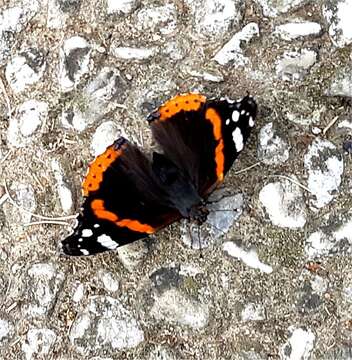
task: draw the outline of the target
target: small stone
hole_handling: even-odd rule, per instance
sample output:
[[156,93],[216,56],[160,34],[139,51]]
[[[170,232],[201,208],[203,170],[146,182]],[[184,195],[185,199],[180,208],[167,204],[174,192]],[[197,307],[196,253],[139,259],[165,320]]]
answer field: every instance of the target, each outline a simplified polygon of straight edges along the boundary
[[79,11],[81,4],[81,0],[48,0],[47,7],[47,27],[50,29],[62,29],[66,27],[66,23],[71,16],[75,15]]
[[260,129],[259,137],[258,156],[259,160],[268,165],[276,165],[281,164],[287,161],[289,157],[289,153],[290,147],[287,141],[278,134],[272,123],[268,123]]
[[60,50],[59,77],[59,83],[61,87],[62,91],[66,92],[74,89],[79,83],[83,75],[87,74],[89,72],[89,68],[91,48],[87,40],[78,36],[74,36],[64,41],[62,48]]
[[229,63],[229,62],[233,62],[233,66],[236,68],[238,67],[247,65],[249,62],[249,58],[245,57],[242,48],[244,43],[249,43],[252,38],[259,35],[259,28],[257,24],[252,22],[246,25],[241,31],[237,33],[223,46],[221,50],[217,52],[213,59],[221,65],[225,65]]
[[340,123],[339,122],[337,127],[340,129],[340,128],[350,130],[351,132],[352,128],[352,121],[351,121],[347,119],[344,119],[346,120],[342,120]]
[[224,81],[224,78],[222,74],[217,74],[203,71],[191,70],[187,70],[188,74],[195,77],[200,78],[206,81],[212,82],[219,83]]
[[265,273],[271,273],[274,269],[270,266],[261,262],[258,257],[256,250],[253,248],[247,251],[243,249],[238,245],[234,242],[228,241],[223,244],[223,249],[228,255],[236,258],[242,261],[246,265],[255,269],[257,269]]
[[283,0],[279,1],[275,0],[256,0],[256,2],[262,7],[264,16],[273,17],[280,15],[279,14],[285,13],[293,9],[294,8],[299,6],[305,2],[307,0]]
[[53,264],[47,263],[39,263],[32,265],[28,270],[27,275],[27,291],[26,296],[27,300],[24,307],[27,315],[34,317],[47,316],[52,309],[56,302],[58,294],[64,281],[64,273],[58,270]]
[[288,51],[284,53],[281,59],[277,61],[276,70],[277,74],[279,78],[285,81],[293,81],[302,80],[312,66],[316,63],[317,58],[317,54],[314,50],[304,49],[297,51]]
[[161,34],[166,35],[171,33],[176,30],[177,20],[177,12],[176,8],[174,4],[167,4],[163,6],[159,6],[153,5],[149,7],[145,7],[140,10],[137,14],[137,27],[141,30],[160,31]]
[[53,159],[51,163],[51,167],[57,184],[57,189],[62,209],[64,213],[70,213],[73,207],[73,200],[72,193],[68,186],[64,180],[63,173],[63,171],[59,163],[56,159]]
[[112,46],[111,51],[112,55],[119,59],[126,60],[145,60],[150,58],[156,55],[156,49],[133,48],[131,47],[116,47]]
[[19,93],[26,89],[29,86],[39,81],[42,77],[46,68],[46,63],[43,52],[37,49],[31,48],[21,52],[16,56],[8,63],[6,67],[5,72],[6,79],[14,93]]
[[186,0],[186,4],[189,8],[194,22],[194,28],[198,34],[209,40],[210,39],[221,39],[228,34],[231,28],[239,24],[243,14],[243,4],[237,0]]
[[309,147],[307,152],[304,157],[304,165],[308,175],[308,187],[311,193],[315,197],[311,202],[312,208],[320,209],[332,201],[341,183],[344,165],[342,156],[341,155],[334,144],[326,140],[315,139]]
[[126,81],[120,74],[118,70],[112,68],[104,67],[98,74],[85,88],[78,99],[75,100],[72,106],[64,110],[61,117],[61,122],[64,127],[69,129],[73,129],[81,132],[98,120],[102,119],[105,114],[114,110],[122,105],[115,102],[123,102],[126,97]]
[[259,200],[266,211],[273,225],[285,228],[295,229],[302,228],[306,222],[306,208],[301,188],[297,185],[298,179],[292,175],[292,181],[284,180],[267,184],[262,189],[259,194]]
[[84,310],[78,314],[70,329],[69,338],[71,343],[75,350],[82,354],[91,355],[98,353],[103,349],[105,354],[115,354],[117,350],[134,348],[144,341],[144,334],[139,324],[130,311],[129,311],[116,299],[109,296],[93,296],[88,299],[88,304]]
[[286,343],[282,347],[280,351],[280,359],[285,360],[293,360],[302,359],[307,360],[309,359],[314,346],[315,336],[310,329],[298,328],[291,326],[289,329],[290,335]]
[[207,306],[186,296],[176,289],[171,289],[165,291],[155,299],[155,301],[150,313],[155,319],[190,327],[194,329],[200,329],[205,327],[209,320],[209,310]]
[[112,272],[100,270],[98,274],[99,277],[103,283],[106,290],[112,292],[116,292],[119,288],[119,282],[117,278]]
[[121,13],[126,15],[131,13],[140,5],[140,1],[138,0],[107,0],[107,13],[110,14],[117,14]]
[[352,26],[349,14],[352,14],[352,0],[343,0],[333,3],[327,2],[323,9],[323,14],[326,20],[330,25],[329,30],[329,34],[334,44],[338,47],[343,47],[350,44],[352,41]]
[[140,240],[121,247],[118,250],[118,255],[119,259],[122,263],[125,268],[130,271],[134,271],[137,267],[141,265],[145,259],[148,252],[148,246],[147,241]]
[[326,90],[326,95],[331,96],[339,96],[348,97],[348,98],[352,97],[352,73],[351,69],[352,63],[350,66],[346,67],[339,68],[336,72],[332,78],[330,86],[328,90]]
[[44,328],[39,329],[29,329],[26,336],[26,340],[22,344],[22,350],[25,354],[25,359],[43,358],[51,352],[56,339],[56,335],[54,331]]
[[98,127],[93,135],[90,148],[90,151],[93,156],[96,156],[104,152],[108,146],[109,146],[117,139],[121,136],[126,137],[124,130],[120,127],[116,125],[113,121],[105,121]]
[[352,253],[352,219],[348,219],[341,223],[337,227],[335,224],[330,226],[335,226],[335,231],[331,232],[320,230],[313,232],[306,240],[305,248],[305,252],[309,260],[312,260],[323,256],[332,255],[344,255]]
[[32,215],[28,212],[34,212],[36,208],[36,202],[35,195],[33,187],[30,184],[14,183],[11,186],[11,191],[14,191],[14,198],[16,202],[20,207],[27,211],[20,211],[21,220],[24,223],[30,222]]
[[10,118],[8,130],[7,135],[7,140],[10,145],[16,147],[23,147],[28,145],[33,139],[32,135],[37,131],[46,120],[48,116],[48,104],[44,102],[32,99],[25,102],[19,106],[16,112],[15,116]]
[[256,321],[265,320],[265,310],[263,306],[264,305],[253,303],[247,303],[241,313],[241,317],[242,321]]
[[77,282],[74,286],[74,290],[73,294],[72,299],[75,303],[79,303],[84,297],[86,291],[85,288],[84,284]]
[[295,39],[301,37],[312,35],[318,35],[321,31],[321,26],[319,23],[306,21],[299,21],[295,22],[292,22],[276,26],[274,32],[274,34],[280,37],[285,40],[290,40]]
[[2,346],[10,341],[10,340],[14,333],[14,327],[13,323],[6,319],[2,318],[0,318],[0,346]]
[[312,127],[312,128],[311,130],[314,135],[318,135],[321,134],[322,130],[320,128],[316,127]]
[[3,10],[0,14],[0,66],[4,65],[7,59],[11,55],[11,50],[16,41],[16,34],[22,31],[27,25],[34,15],[38,12],[39,8],[39,1],[34,0],[24,6],[25,7],[16,6]]

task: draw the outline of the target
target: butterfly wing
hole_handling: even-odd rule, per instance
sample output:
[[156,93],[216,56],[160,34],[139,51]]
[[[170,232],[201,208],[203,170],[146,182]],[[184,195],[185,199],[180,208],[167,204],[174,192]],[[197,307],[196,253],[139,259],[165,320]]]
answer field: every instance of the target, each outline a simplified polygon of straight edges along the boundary
[[177,220],[181,216],[178,211],[170,207],[167,195],[152,170],[152,164],[138,149],[123,138],[119,138],[100,155],[93,162],[83,183],[83,193],[85,200],[75,228],[72,234],[62,241],[62,250],[64,254],[76,256],[91,255],[109,250],[113,250],[118,247],[146,237],[161,228]]
[[207,100],[204,95],[190,93],[188,94],[178,95],[167,102],[156,111],[150,115],[148,119],[155,139],[161,147],[166,157],[173,161],[176,165],[190,180],[196,187],[199,194],[203,197],[210,193],[222,180],[243,148],[253,126],[257,110],[257,105],[252,97],[247,96],[238,101],[234,101],[226,99],[214,100]]

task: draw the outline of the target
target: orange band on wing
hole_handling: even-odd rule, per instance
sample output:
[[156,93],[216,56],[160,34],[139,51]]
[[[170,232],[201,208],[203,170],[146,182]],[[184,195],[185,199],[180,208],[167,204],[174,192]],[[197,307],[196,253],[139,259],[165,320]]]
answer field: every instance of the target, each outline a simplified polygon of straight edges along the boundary
[[163,105],[159,107],[158,111],[160,115],[158,120],[166,120],[175,115],[181,111],[196,111],[206,102],[206,98],[204,95],[192,93],[178,95],[174,97],[168,101]]
[[100,219],[107,220],[112,222],[121,227],[125,227],[133,231],[138,232],[151,234],[155,232],[156,229],[146,224],[141,223],[136,220],[127,219],[119,220],[119,217],[114,213],[105,209],[104,205],[104,201],[100,199],[94,199],[91,204],[91,208],[94,214]]
[[96,158],[91,164],[87,175],[83,183],[83,196],[88,196],[89,192],[98,190],[101,183],[103,179],[103,174],[110,165],[114,161],[121,155],[121,150],[115,149],[113,145],[106,149],[104,153],[96,157]]
[[223,149],[224,151],[224,143],[222,137],[222,123],[220,115],[218,114],[216,110],[212,108],[208,108],[205,115],[206,119],[212,123],[213,127],[213,134],[218,143],[215,149],[216,174],[217,174],[218,181],[222,181],[224,177],[224,163],[225,159]]

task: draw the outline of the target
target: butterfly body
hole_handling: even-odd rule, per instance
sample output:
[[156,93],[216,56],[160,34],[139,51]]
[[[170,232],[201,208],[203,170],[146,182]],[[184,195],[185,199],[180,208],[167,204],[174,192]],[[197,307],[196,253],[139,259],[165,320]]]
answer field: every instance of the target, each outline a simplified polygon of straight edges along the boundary
[[83,194],[85,198],[74,232],[62,242],[62,251],[69,256],[90,255],[117,248],[154,233],[160,229],[181,218],[186,218],[198,224],[203,223],[207,217],[206,198],[222,182],[225,175],[238,155],[242,150],[253,126],[257,108],[255,101],[248,96],[237,102],[224,99],[208,101],[204,95],[190,93],[176,96],[161,106],[147,118],[154,138],[163,152],[153,152],[151,160],[125,138],[118,139],[94,160],[83,183]]

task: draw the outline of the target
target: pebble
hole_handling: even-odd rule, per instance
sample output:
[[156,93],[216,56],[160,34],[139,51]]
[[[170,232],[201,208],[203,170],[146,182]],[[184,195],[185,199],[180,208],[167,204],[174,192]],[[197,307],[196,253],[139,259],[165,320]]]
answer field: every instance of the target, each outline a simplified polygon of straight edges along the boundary
[[69,213],[72,211],[73,205],[73,200],[72,193],[70,189],[66,183],[64,179],[62,167],[56,159],[51,160],[51,167],[56,181],[57,189],[62,209],[64,213]]
[[241,320],[245,322],[250,321],[258,321],[265,320],[265,310],[263,306],[263,305],[256,303],[247,303],[241,313]]
[[91,48],[87,40],[82,37],[78,36],[74,36],[70,38],[65,40],[62,47],[60,48],[59,57],[60,57],[58,78],[61,89],[63,92],[67,92],[73,90],[79,83],[83,75],[87,74],[89,71]]
[[278,226],[283,228],[298,229],[303,227],[307,220],[307,212],[301,187],[295,184],[300,183],[294,175],[287,176],[293,180],[293,181],[286,180],[286,179],[270,183],[264,186],[259,193],[259,200],[269,217],[269,218],[273,225]]
[[112,46],[111,51],[113,56],[114,56],[119,59],[124,60],[145,60],[151,58],[156,55],[156,49],[139,48],[125,47],[116,47]]
[[176,8],[174,4],[170,3],[162,6],[152,5],[148,7],[143,7],[137,14],[137,19],[136,26],[141,30],[159,31],[161,34],[166,35],[170,34],[176,30],[177,24],[177,12]]
[[315,22],[305,21],[294,21],[296,22],[291,22],[276,26],[274,32],[275,35],[277,35],[283,39],[289,41],[297,38],[302,37],[313,35],[318,35],[322,29],[320,24]]
[[14,333],[14,327],[13,323],[9,320],[4,318],[0,318],[0,346],[1,346],[9,342]]
[[331,82],[329,87],[326,91],[326,95],[331,96],[336,96],[351,97],[352,91],[352,72],[351,68],[352,64],[350,66],[346,67],[339,68],[332,77]]
[[107,271],[101,270],[98,272],[98,276],[102,282],[106,290],[110,292],[116,292],[119,288],[119,283],[118,279],[114,273]]
[[308,187],[313,197],[311,200],[311,209],[319,209],[330,203],[336,195],[341,184],[344,167],[343,159],[340,153],[334,144],[327,140],[318,139],[317,137],[309,147],[307,152],[304,157],[304,164],[308,177]]
[[279,79],[286,81],[297,81],[302,80],[312,66],[316,63],[317,59],[317,53],[313,50],[303,48],[298,51],[286,51],[281,58],[277,61],[276,68],[276,72]]
[[36,134],[38,129],[45,123],[48,117],[48,104],[45,102],[32,99],[26,101],[19,106],[16,110],[16,114],[10,118],[9,125],[7,132],[7,141],[9,145],[18,148],[27,146],[30,142],[34,140]]
[[315,337],[314,333],[310,329],[302,328],[297,328],[292,325],[289,329],[289,337],[285,344],[282,347],[280,351],[280,359],[284,360],[288,360],[309,359],[312,351],[314,347]]
[[106,1],[107,9],[107,13],[110,14],[122,14],[126,15],[131,13],[140,5],[140,1],[138,0],[108,0]]
[[18,93],[22,92],[31,85],[35,84],[37,82],[43,77],[46,67],[46,60],[42,51],[34,48],[30,48],[21,52],[16,56],[11,59],[6,66],[5,73],[5,77],[11,88],[14,93]]
[[243,49],[243,44],[249,43],[252,39],[254,37],[259,35],[259,26],[253,22],[248,24],[239,32],[234,35],[216,54],[213,59],[221,65],[225,65],[231,62],[235,68],[249,64],[249,59],[244,56]]
[[27,316],[34,317],[45,317],[49,314],[56,302],[64,280],[64,273],[57,268],[56,265],[49,263],[37,263],[30,266],[27,272],[26,285],[26,299],[24,307]]
[[228,241],[223,244],[223,249],[227,254],[240,260],[246,265],[254,269],[257,269],[265,273],[270,273],[274,270],[271,266],[264,263],[260,261],[257,253],[255,249],[253,248],[249,250],[245,250],[235,243],[236,242]]
[[28,360],[39,358],[43,358],[47,356],[52,353],[53,347],[57,337],[54,331],[46,328],[33,328],[29,329],[26,335],[26,340],[22,342],[22,350],[25,354],[25,358]]
[[305,2],[305,0],[283,0],[279,1],[273,0],[256,0],[256,1],[262,8],[263,14],[266,16],[271,17],[275,17],[279,15],[287,12],[299,6]]
[[261,128],[259,134],[259,144],[257,152],[259,160],[268,165],[274,165],[281,164],[285,162],[289,159],[289,155],[290,147],[287,141],[282,137],[278,133],[272,122],[270,122]]
[[323,8],[323,14],[328,24],[330,24],[329,29],[329,34],[335,46],[342,48],[352,43],[352,25],[350,19],[350,15],[352,12],[352,0],[343,0],[338,2],[335,4],[331,4],[328,2]]
[[89,297],[87,306],[80,312],[77,315],[71,327],[69,334],[69,338],[72,345],[75,350],[82,354],[89,355],[96,355],[103,350],[106,355],[115,355],[117,350],[129,349],[137,347],[140,343],[144,341],[144,333],[138,322],[133,315],[118,299],[108,296],[97,295]]
[[243,7],[241,1],[237,0],[186,0],[185,3],[189,8],[194,24],[191,30],[195,30],[197,34],[208,40],[214,40],[218,39],[220,40],[230,32],[232,27],[236,26],[240,23],[243,13]]
[[350,254],[352,251],[352,219],[348,219],[337,225],[336,227],[336,219],[332,224],[336,229],[333,231],[327,231],[320,229],[314,232],[306,239],[305,250],[306,255],[310,260],[318,258],[329,255],[341,255]]
[[108,146],[109,146],[117,139],[121,136],[126,137],[124,130],[120,127],[113,121],[105,121],[98,127],[93,135],[90,148],[90,151],[93,156],[96,156],[104,152]]

